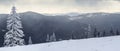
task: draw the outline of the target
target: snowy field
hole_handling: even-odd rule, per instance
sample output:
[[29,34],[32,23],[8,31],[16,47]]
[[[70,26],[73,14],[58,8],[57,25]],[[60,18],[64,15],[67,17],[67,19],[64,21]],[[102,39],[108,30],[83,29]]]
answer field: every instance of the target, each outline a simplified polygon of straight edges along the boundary
[[20,46],[12,47],[0,48],[0,51],[120,51],[120,36],[111,36],[111,37],[97,38],[84,39],[80,40],[66,40],[57,42],[47,43],[39,44],[24,46]]

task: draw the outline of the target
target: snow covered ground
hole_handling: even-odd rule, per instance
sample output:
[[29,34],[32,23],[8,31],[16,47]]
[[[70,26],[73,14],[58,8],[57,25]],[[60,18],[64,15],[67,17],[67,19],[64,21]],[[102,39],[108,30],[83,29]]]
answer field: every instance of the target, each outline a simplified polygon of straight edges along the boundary
[[0,51],[120,51],[120,36],[111,36],[111,37],[97,38],[84,39],[78,40],[66,40],[57,42],[47,43],[39,44],[24,46],[20,46],[12,47],[0,48]]

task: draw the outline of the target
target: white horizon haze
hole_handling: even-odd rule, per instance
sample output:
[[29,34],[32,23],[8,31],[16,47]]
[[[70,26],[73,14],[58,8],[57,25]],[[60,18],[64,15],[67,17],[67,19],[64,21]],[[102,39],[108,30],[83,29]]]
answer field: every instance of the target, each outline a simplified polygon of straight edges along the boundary
[[86,13],[101,12],[105,12],[109,13],[120,12],[120,0],[0,0],[0,8],[1,6],[0,11],[0,13],[10,13],[12,6],[15,5],[17,9],[18,14],[19,13],[29,11],[31,11],[39,13],[55,14],[58,13],[68,13],[75,12],[82,13]]

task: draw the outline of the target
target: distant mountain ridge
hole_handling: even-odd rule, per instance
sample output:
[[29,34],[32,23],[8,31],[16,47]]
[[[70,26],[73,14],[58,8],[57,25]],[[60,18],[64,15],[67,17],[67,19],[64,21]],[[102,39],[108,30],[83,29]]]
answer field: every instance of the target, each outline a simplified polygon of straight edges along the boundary
[[[56,37],[57,41],[62,40],[75,39],[79,39],[86,38],[86,36],[85,32],[87,32],[86,28],[88,27],[88,24],[90,24],[92,29],[91,30],[92,32],[90,33],[93,33],[95,27],[97,28],[97,32],[98,30],[101,34],[103,31],[103,30],[107,31],[105,32],[109,34],[109,32],[111,28],[112,27],[114,31],[115,34],[117,29],[120,31],[120,19],[119,21],[120,17],[120,14],[114,13],[91,13],[81,14],[75,13],[71,16],[68,15],[70,14],[61,15],[56,15],[52,16],[38,13],[30,11],[22,13],[19,13],[20,15],[23,26],[23,29],[25,36],[24,38],[26,42],[26,44],[28,44],[27,41],[28,43],[28,38],[30,35],[34,44],[39,43],[45,43],[46,41],[47,34],[51,35],[54,32],[55,33],[57,38]],[[6,27],[6,22],[8,15],[9,14],[0,14],[0,36],[1,34],[0,39],[0,46],[3,46],[4,38],[3,38],[5,33],[7,32]],[[73,13],[69,13],[71,14]]]

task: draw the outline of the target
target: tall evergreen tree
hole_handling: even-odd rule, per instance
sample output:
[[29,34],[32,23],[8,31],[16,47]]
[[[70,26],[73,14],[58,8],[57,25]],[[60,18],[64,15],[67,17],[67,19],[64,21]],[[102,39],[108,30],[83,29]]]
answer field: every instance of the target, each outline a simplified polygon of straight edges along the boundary
[[88,38],[92,37],[91,30],[91,25],[89,23],[87,30],[87,38]]
[[120,35],[120,33],[118,29],[116,31],[116,35]]
[[46,41],[47,42],[51,41],[50,40],[49,34],[47,34]]
[[16,13],[16,9],[13,5],[12,10],[8,18],[7,19],[7,26],[8,32],[6,32],[6,34],[4,36],[4,46],[8,47],[20,45],[24,45],[25,42],[24,41],[23,37],[25,36],[22,30],[20,29],[23,28],[21,23],[19,15]]
[[74,39],[74,34],[73,36],[74,32],[75,31],[71,31],[70,39]]
[[98,32],[97,35],[97,37],[101,37],[101,32]]
[[50,37],[50,41],[53,42],[51,41],[56,41],[56,37],[54,31],[53,33]]
[[97,33],[97,28],[95,26],[93,34],[95,38],[96,37],[98,36]]
[[106,36],[106,31],[104,30],[102,34],[102,37]]
[[110,32],[108,36],[110,36],[115,35],[112,27],[111,26]]
[[29,39],[28,43],[31,44],[32,44],[32,40],[30,36]]

